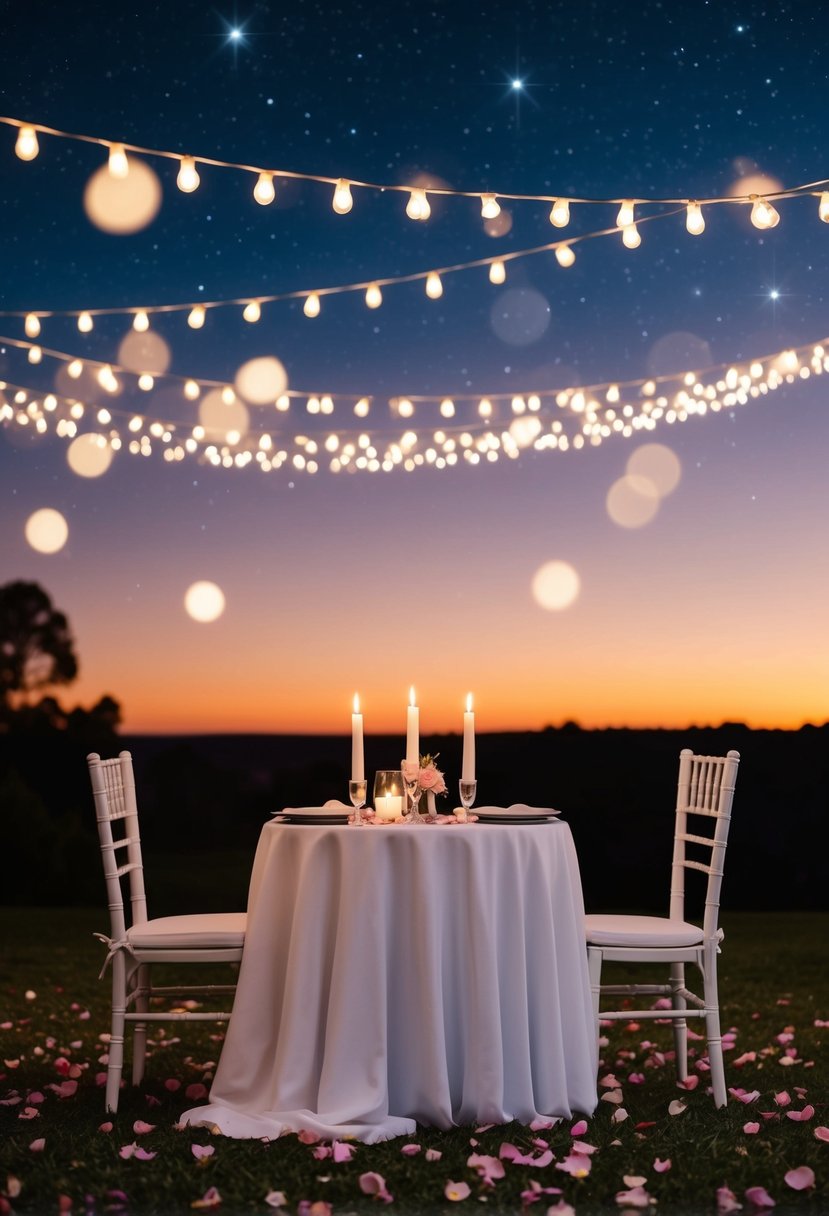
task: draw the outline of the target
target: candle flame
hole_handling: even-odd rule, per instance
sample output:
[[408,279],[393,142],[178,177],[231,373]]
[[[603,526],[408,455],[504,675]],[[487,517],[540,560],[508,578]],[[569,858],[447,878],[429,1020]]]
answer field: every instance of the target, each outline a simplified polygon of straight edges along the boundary
[[473,700],[472,694],[471,692],[467,694],[466,701],[466,712],[472,712]]
[[356,715],[360,713],[360,708],[359,695],[355,692],[353,702],[353,711]]
[[414,686],[410,686],[409,701],[410,706],[414,707],[416,704],[415,690]]

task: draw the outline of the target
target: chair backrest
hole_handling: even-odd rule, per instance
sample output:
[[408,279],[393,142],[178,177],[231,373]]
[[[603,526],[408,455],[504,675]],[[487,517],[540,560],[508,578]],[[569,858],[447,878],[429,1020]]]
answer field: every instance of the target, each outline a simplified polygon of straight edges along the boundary
[[[698,870],[707,876],[703,925],[705,939],[717,937],[720,894],[735,785],[740,757],[738,751],[730,750],[724,758],[696,755],[689,749],[682,749],[680,759],[671,886],[670,918],[685,920],[685,870]],[[690,815],[713,821],[713,835],[703,835],[689,830],[688,819]],[[687,845],[692,845],[696,854],[707,859],[698,860],[687,857]]]
[[[94,797],[100,846],[102,856],[111,924],[111,935],[114,941],[122,941],[127,927],[124,896],[123,880],[128,878],[130,925],[147,922],[147,913],[137,805],[131,753],[123,750],[117,758],[102,760],[98,754],[90,754],[87,758]],[[119,860],[118,854],[126,849],[126,860]]]

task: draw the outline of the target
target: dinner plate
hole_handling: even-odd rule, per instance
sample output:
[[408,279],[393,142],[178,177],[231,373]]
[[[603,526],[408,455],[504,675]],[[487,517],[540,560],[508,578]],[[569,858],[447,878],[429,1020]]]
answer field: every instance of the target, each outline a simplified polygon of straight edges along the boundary
[[289,823],[315,825],[344,825],[348,823],[349,817],[347,814],[327,814],[319,816],[315,816],[307,814],[298,815],[290,814],[284,814],[279,817],[280,821]]
[[485,806],[472,808],[474,814],[478,816],[479,820],[488,820],[504,822],[534,822],[547,821],[559,815],[559,811],[553,808],[533,807],[523,804],[514,804],[508,807]]
[[505,816],[489,815],[479,816],[480,823],[489,824],[504,824],[537,825],[548,823],[555,823],[560,822],[558,815],[539,816],[537,815],[527,817],[523,816],[509,815]]

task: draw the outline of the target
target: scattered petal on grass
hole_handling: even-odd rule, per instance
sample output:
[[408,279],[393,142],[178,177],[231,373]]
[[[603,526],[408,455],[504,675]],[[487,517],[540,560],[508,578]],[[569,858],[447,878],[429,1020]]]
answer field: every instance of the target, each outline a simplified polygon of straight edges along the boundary
[[654,1160],[652,1168],[655,1172],[660,1174],[669,1171],[672,1167],[672,1162],[670,1158],[660,1160],[657,1156]]
[[668,1110],[669,1115],[674,1116],[681,1115],[686,1109],[686,1104],[679,1100],[673,1100],[669,1103]]
[[728,1092],[737,1100],[745,1104],[751,1103],[757,1100],[760,1096],[759,1090],[747,1091],[741,1088],[731,1088]]
[[643,1187],[638,1186],[626,1191],[617,1192],[615,1199],[617,1204],[623,1207],[637,1209],[644,1209],[649,1207],[651,1202],[651,1197]]
[[25,1120],[31,1120],[40,1116],[40,1112],[36,1107],[26,1106],[18,1115],[18,1119]]
[[629,1117],[627,1112],[623,1107],[619,1107],[613,1111],[611,1118],[611,1123],[617,1124],[624,1121]]
[[410,1143],[401,1147],[401,1154],[408,1156],[414,1156],[421,1152],[421,1148],[420,1144]]
[[791,1101],[791,1097],[787,1091],[782,1091],[774,1095],[774,1100],[777,1105],[783,1107],[790,1105]]
[[46,1139],[41,1137],[32,1141],[29,1145],[30,1152],[41,1152],[45,1149]]
[[494,1186],[496,1181],[502,1179],[505,1175],[504,1167],[500,1159],[495,1156],[472,1153],[467,1160],[467,1166],[475,1170],[486,1186]]
[[687,1077],[685,1081],[678,1081],[677,1086],[687,1091],[692,1091],[696,1089],[699,1083],[699,1075],[692,1075]]
[[189,1100],[196,1101],[207,1097],[208,1092],[206,1087],[203,1083],[199,1082],[187,1086],[185,1090],[185,1097]]
[[105,1133],[111,1133],[113,1129],[113,1122],[107,1121],[99,1125],[98,1131]]
[[785,1183],[793,1190],[800,1191],[808,1189],[814,1186],[815,1182],[815,1176],[813,1170],[807,1166],[800,1166],[787,1172],[784,1177]]
[[757,1122],[748,1122],[743,1125],[743,1132],[750,1135],[757,1134],[760,1128],[760,1124]]
[[575,1209],[569,1204],[561,1200],[557,1204],[549,1206],[547,1210],[546,1216],[576,1216]]
[[175,1078],[169,1078],[164,1081],[164,1088],[169,1092],[176,1092],[181,1086],[181,1081]]
[[350,1144],[335,1140],[332,1145],[332,1156],[335,1163],[341,1163],[350,1161],[354,1155],[355,1147]]
[[814,1135],[816,1139],[825,1142],[829,1142],[829,1127],[819,1126],[814,1129]]
[[303,1129],[297,1135],[298,1140],[302,1143],[307,1145],[316,1144],[320,1141],[321,1137],[317,1134],[309,1130]]
[[194,1143],[190,1145],[193,1157],[197,1160],[202,1160],[207,1159],[214,1155],[215,1151],[214,1146],[208,1145],[203,1145]]
[[630,1189],[644,1186],[646,1181],[647,1181],[645,1177],[636,1175],[623,1175],[623,1181],[626,1187]]
[[432,1148],[426,1150],[424,1155],[426,1160],[430,1162],[439,1161],[442,1157],[442,1151]]
[[733,1213],[742,1209],[742,1205],[737,1200],[736,1195],[725,1185],[718,1188],[716,1193],[717,1207],[718,1212],[724,1216],[729,1213]]
[[384,1178],[380,1174],[373,1172],[366,1172],[359,1176],[359,1184],[361,1191],[365,1194],[374,1196],[378,1200],[388,1203],[393,1202],[393,1196],[388,1192]]
[[592,1167],[592,1161],[590,1156],[577,1153],[571,1153],[560,1162],[556,1162],[556,1169],[560,1170],[567,1173],[572,1177],[577,1178],[584,1178],[588,1176]]
[[469,1186],[464,1182],[460,1182],[448,1181],[444,1189],[444,1193],[447,1199],[451,1201],[462,1201],[468,1198],[471,1192]]
[[601,1095],[601,1100],[613,1104],[620,1104],[622,1101],[622,1090],[617,1088],[608,1091]]
[[151,1125],[141,1120],[136,1120],[133,1125],[133,1131],[135,1135],[141,1135],[150,1133],[155,1130],[155,1125]]
[[785,1111],[786,1117],[793,1121],[802,1122],[810,1120],[815,1114],[814,1106],[808,1105],[799,1111]]
[[596,1147],[586,1142],[580,1141],[574,1141],[571,1145],[571,1152],[589,1156],[598,1151]]
[[287,1206],[287,1200],[283,1191],[270,1191],[265,1197],[264,1202],[270,1207],[278,1208]]
[[571,1134],[574,1139],[583,1136],[588,1130],[588,1124],[586,1120],[579,1120],[571,1129]]
[[768,1193],[764,1187],[760,1186],[755,1186],[745,1190],[745,1198],[756,1207],[764,1208],[770,1208],[776,1206],[776,1202]]
[[210,1187],[200,1199],[194,1200],[191,1204],[191,1208],[201,1210],[218,1208],[222,1202],[221,1195],[216,1187]]

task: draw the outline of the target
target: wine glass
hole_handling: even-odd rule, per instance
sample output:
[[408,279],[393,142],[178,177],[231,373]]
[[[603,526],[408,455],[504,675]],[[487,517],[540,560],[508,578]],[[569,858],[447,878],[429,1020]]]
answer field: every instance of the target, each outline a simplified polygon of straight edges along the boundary
[[461,822],[468,823],[468,813],[475,800],[476,794],[477,784],[476,780],[469,781],[459,780],[459,788],[460,798],[463,808],[463,817],[459,817]]
[[413,824],[421,824],[423,820],[419,813],[418,806],[422,791],[419,785],[419,765],[415,762],[408,762],[404,759],[401,763],[401,771],[407,796],[412,801],[409,816],[409,822]]
[[367,792],[367,783],[365,779],[349,781],[349,797],[351,802],[355,809],[353,823],[359,827],[364,822],[361,809],[365,804]]

